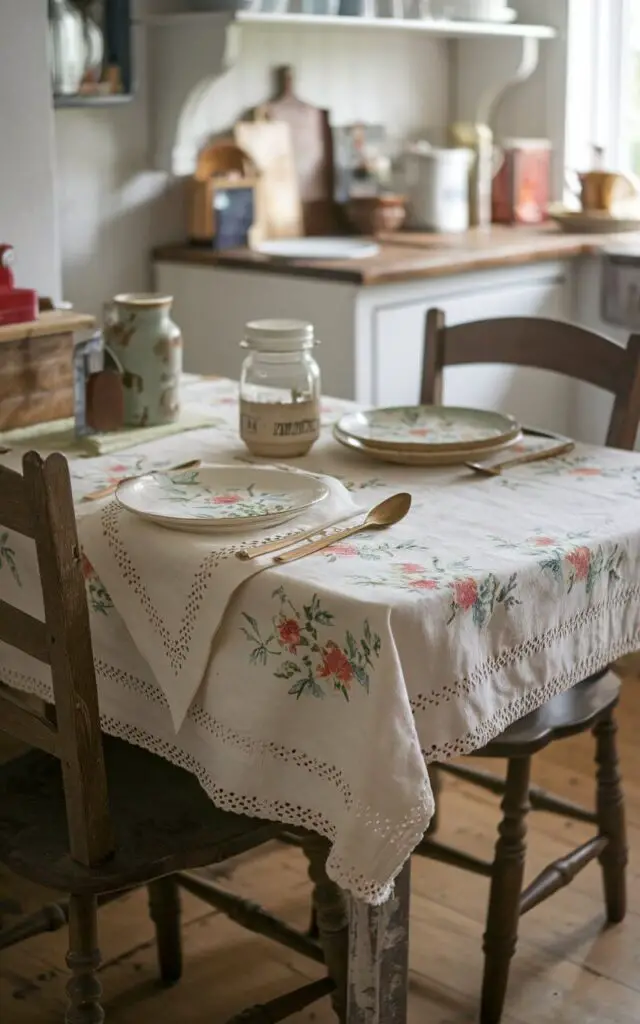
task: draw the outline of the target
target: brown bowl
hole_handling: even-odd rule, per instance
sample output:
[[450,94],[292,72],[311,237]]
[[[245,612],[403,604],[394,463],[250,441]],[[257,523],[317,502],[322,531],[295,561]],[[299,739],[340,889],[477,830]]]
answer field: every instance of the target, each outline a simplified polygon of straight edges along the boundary
[[402,226],[406,217],[406,201],[404,196],[393,194],[385,194],[376,196],[353,197],[346,202],[346,215],[353,228],[359,233],[365,235],[376,235],[383,232],[391,232],[399,230]]

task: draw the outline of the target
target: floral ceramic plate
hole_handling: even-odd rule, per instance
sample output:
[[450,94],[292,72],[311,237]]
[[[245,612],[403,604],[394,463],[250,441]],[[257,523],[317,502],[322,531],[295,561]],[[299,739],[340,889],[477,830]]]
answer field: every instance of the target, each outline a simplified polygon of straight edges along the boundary
[[238,467],[206,465],[190,470],[151,473],[121,483],[116,492],[117,501],[127,510],[164,526],[176,529],[202,532],[265,527],[286,522],[327,497],[329,490],[325,482],[316,476],[299,471],[293,472],[267,467]]
[[458,448],[452,451],[441,451],[415,450],[404,448],[396,449],[372,447],[355,438],[342,432],[337,423],[334,427],[334,437],[339,443],[352,450],[379,461],[409,466],[433,467],[459,465],[471,460],[483,459],[503,450],[510,445],[520,440],[522,436],[520,432],[510,441],[506,444],[502,442],[498,444],[488,445],[483,448],[466,449]]
[[339,420],[338,428],[342,435],[356,439],[368,448],[431,453],[451,453],[465,451],[468,457],[473,452],[512,443],[520,434],[521,427],[512,417],[489,411],[458,407],[422,405],[373,409],[348,413]]

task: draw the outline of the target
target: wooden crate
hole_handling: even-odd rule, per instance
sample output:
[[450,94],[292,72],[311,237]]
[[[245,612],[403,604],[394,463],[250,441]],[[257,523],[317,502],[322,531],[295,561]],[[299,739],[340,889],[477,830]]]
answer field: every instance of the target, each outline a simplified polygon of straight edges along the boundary
[[73,351],[74,331],[93,327],[95,322],[92,317],[54,311],[42,314],[35,323],[10,325],[0,328],[0,431],[73,416],[74,402]]

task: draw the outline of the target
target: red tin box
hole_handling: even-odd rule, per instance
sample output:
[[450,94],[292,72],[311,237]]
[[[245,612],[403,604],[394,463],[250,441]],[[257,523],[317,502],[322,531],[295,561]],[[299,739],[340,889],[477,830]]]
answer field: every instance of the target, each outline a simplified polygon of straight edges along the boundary
[[550,193],[551,142],[544,139],[507,139],[502,143],[503,161],[494,178],[492,197],[492,218],[494,223],[531,225],[540,223],[546,219]]

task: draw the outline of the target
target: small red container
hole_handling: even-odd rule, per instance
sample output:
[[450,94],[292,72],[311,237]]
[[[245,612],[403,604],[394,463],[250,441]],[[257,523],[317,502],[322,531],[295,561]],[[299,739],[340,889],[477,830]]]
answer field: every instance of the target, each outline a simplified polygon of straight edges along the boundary
[[494,223],[531,225],[540,223],[546,219],[550,195],[551,142],[544,139],[506,139],[502,144],[504,158],[501,166],[494,178],[492,196],[492,218]]
[[0,326],[33,321],[38,317],[38,300],[37,293],[30,289],[15,289],[11,266],[13,261],[13,246],[1,242],[0,247]]

